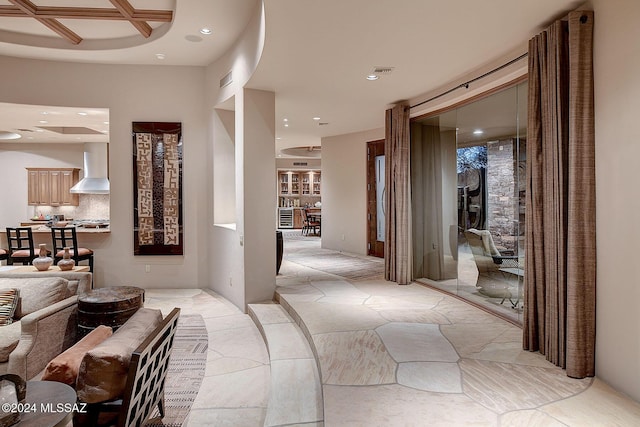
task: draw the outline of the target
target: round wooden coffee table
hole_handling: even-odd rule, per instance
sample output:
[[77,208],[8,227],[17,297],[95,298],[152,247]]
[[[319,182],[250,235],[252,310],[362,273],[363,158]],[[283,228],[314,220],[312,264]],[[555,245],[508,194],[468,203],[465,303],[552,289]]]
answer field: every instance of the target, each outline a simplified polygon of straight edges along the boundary
[[78,297],[78,331],[79,339],[100,325],[104,325],[112,327],[114,331],[121,326],[143,305],[144,299],[144,289],[131,286],[119,286],[113,287],[95,289]]

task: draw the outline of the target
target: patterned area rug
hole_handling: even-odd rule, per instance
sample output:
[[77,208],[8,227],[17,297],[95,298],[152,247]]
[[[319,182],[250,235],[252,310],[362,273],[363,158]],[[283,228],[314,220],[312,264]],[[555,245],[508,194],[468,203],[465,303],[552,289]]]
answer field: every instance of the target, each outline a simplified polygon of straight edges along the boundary
[[148,427],[180,427],[186,418],[197,395],[205,373],[208,342],[208,335],[203,318],[199,315],[180,315],[169,363],[168,372],[165,384],[165,417],[160,420],[157,406],[145,426]]

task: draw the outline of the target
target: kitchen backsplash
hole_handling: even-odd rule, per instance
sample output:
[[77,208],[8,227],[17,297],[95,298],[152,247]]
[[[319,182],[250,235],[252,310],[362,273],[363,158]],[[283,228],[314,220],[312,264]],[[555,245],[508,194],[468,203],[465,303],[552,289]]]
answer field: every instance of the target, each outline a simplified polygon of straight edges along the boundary
[[110,197],[108,194],[104,195],[100,194],[79,194],[79,206],[33,206],[33,216],[45,215],[65,215],[65,218],[82,219],[110,219],[110,214],[109,210],[110,204]]

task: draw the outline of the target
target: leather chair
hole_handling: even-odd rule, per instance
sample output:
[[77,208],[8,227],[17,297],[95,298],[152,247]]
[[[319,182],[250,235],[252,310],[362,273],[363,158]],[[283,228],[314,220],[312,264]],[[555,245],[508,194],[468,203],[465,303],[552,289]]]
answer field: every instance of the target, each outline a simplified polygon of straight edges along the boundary
[[[6,230],[7,240],[9,247],[7,262],[8,265],[12,265],[15,263],[20,263],[24,265],[29,265],[39,254],[34,247],[32,229],[29,227],[7,227]],[[51,253],[47,250],[48,255]]]
[[74,227],[51,227],[51,231],[53,247],[54,263],[55,264],[63,258],[64,252],[64,248],[68,247],[72,259],[74,259],[77,266],[81,260],[89,260],[89,268],[92,273],[93,271],[94,259],[94,254],[92,250],[87,248],[79,247],[78,248],[76,228]]

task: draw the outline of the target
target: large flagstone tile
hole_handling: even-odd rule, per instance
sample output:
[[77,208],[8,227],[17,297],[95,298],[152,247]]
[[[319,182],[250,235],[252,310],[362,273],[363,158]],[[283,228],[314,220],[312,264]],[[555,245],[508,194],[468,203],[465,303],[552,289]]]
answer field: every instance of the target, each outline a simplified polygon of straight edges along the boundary
[[234,427],[255,427],[262,426],[265,418],[266,408],[228,408],[206,409],[192,409],[183,426],[188,427],[219,427],[223,426]]
[[567,427],[567,425],[538,410],[520,410],[506,413],[500,416],[500,426],[521,427]]
[[325,409],[325,426],[357,426],[414,427],[497,426],[497,415],[462,394],[435,393],[420,391],[395,384],[389,385],[356,387],[324,385]]
[[205,373],[205,377],[221,375],[253,368],[264,365],[262,363],[249,359],[244,359],[233,357],[217,357],[207,361]]
[[268,348],[271,361],[286,359],[291,359],[312,358],[313,354],[305,337],[300,329],[293,323],[284,323],[282,324],[269,324],[263,325],[268,344]]
[[193,409],[216,408],[240,408],[259,407],[266,408],[270,382],[270,367],[266,365],[215,376],[208,376],[201,386],[197,397],[192,406]]
[[627,397],[616,391],[602,381],[596,378],[593,382],[592,386],[585,391],[572,397],[551,403],[539,409],[545,413],[568,425],[575,426],[635,426],[640,425],[640,403],[634,402]]
[[210,332],[208,336],[209,340],[208,344],[208,348],[226,357],[249,358],[261,363],[268,363],[269,359],[264,341],[260,333],[255,325],[247,327]]
[[322,280],[320,281],[312,281],[311,285],[320,291],[326,296],[349,298],[360,298],[365,299],[369,297],[370,295],[359,290],[355,286],[344,280]]
[[399,362],[426,361],[453,362],[457,361],[459,357],[452,345],[442,334],[439,329],[438,325],[410,323],[389,323],[376,329],[376,331],[381,338],[393,359]]
[[322,373],[323,384],[333,384],[356,385],[394,383],[395,379],[396,363],[389,355],[378,335],[372,331],[355,331],[351,332],[341,332],[320,334],[313,337]]
[[291,425],[297,423],[318,422],[323,420],[323,409],[322,390],[314,359],[297,359],[295,360],[282,360],[272,361],[271,368],[271,386],[267,414],[264,426],[272,426]]
[[397,374],[397,382],[402,385],[420,390],[444,393],[462,393],[461,373],[457,363],[441,362],[407,362],[399,364]]
[[584,391],[590,385],[591,379],[573,379],[566,376],[567,372],[558,367],[546,368],[468,359],[462,359],[459,363],[463,378],[463,387],[465,394],[487,407],[499,413],[523,409],[533,409],[545,404],[558,400],[564,399]]
[[497,317],[467,303],[458,300],[452,297],[446,297],[433,309],[447,317],[451,323],[455,324],[460,323],[468,323],[477,324],[481,323],[488,324],[502,324],[506,321]]
[[373,329],[388,322],[382,317],[375,311],[361,305],[332,304],[328,303],[321,304],[306,302],[293,301],[285,297],[290,304],[304,323],[309,331],[312,335],[321,333],[347,331],[364,330]]

